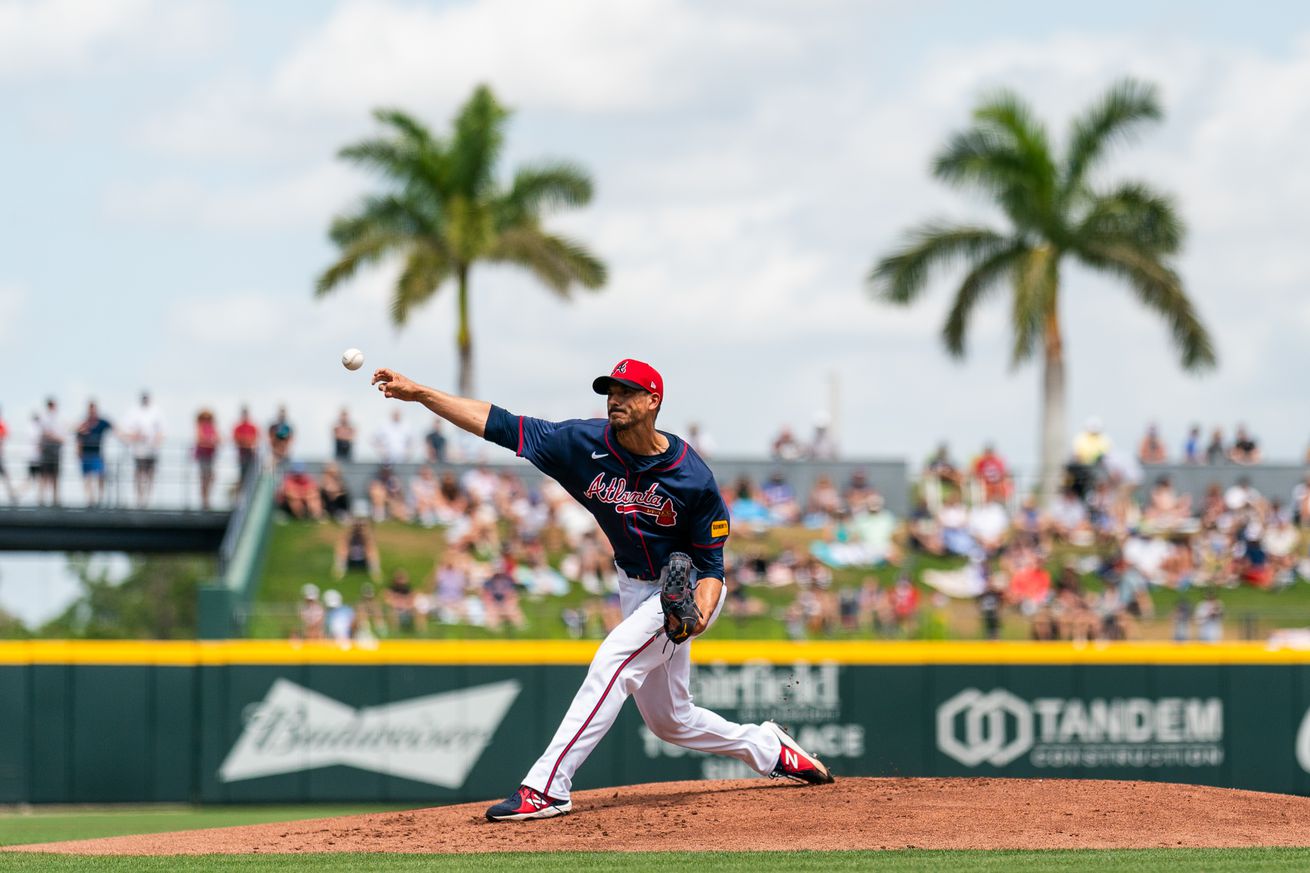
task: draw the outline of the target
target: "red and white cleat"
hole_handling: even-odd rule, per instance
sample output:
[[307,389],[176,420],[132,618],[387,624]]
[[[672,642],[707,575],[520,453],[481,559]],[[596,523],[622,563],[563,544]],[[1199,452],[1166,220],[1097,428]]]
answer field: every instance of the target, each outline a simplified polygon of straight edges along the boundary
[[766,721],[761,725],[778,736],[782,745],[781,753],[773,771],[769,774],[770,778],[786,778],[796,782],[807,784],[829,784],[835,781],[829,769],[816,757],[808,753],[779,725],[771,721]]
[[490,807],[485,814],[488,821],[522,821],[549,818],[564,815],[571,811],[572,807],[570,800],[554,800],[527,786],[521,786],[505,800]]

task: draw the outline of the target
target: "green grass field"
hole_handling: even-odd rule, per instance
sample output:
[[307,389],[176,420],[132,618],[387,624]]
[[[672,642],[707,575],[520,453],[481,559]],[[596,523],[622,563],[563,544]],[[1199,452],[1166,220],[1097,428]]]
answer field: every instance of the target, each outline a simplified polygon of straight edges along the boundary
[[[348,602],[354,602],[366,577],[356,572],[339,581],[332,578],[332,548],[342,529],[338,525],[282,521],[271,530],[263,575],[248,632],[257,638],[283,638],[298,626],[295,610],[301,586],[306,583],[340,590]],[[1243,639],[1247,624],[1258,639],[1276,627],[1310,627],[1310,584],[1297,583],[1282,591],[1267,591],[1246,587],[1220,590],[1220,598],[1226,607],[1227,639]],[[385,574],[403,567],[417,585],[429,580],[445,545],[441,531],[392,521],[374,526]],[[466,625],[429,625],[426,637],[480,639],[507,636],[543,639],[567,637],[562,610],[581,606],[589,597],[576,585],[566,596],[521,600],[528,627],[499,633]],[[754,586],[748,594],[762,603],[763,615],[741,618],[724,615],[713,629],[714,639],[786,639],[788,634],[781,614],[796,595],[795,587]],[[980,616],[973,601],[934,602],[932,589],[919,583],[922,599],[921,621],[909,636],[922,639],[977,639],[981,634]],[[818,532],[798,528],[772,530],[763,535],[735,534],[731,545],[738,554],[772,557],[788,546],[803,554]],[[1169,639],[1171,633],[1170,616],[1180,595],[1170,590],[1154,590],[1155,617],[1141,625],[1143,639]],[[834,571],[835,588],[859,586],[870,575],[887,585],[902,571],[894,566],[874,570],[848,569]],[[959,566],[959,559],[912,555],[907,568],[917,584],[923,570]],[[1012,610],[1006,617],[1001,636],[1011,639],[1027,639],[1029,623]],[[830,638],[871,638],[870,631],[851,632],[836,630]],[[1099,592],[1101,585],[1093,574],[1081,576],[1086,589]],[[1077,553],[1067,549],[1053,558],[1054,565]],[[598,638],[604,634],[595,622],[587,636]]]
[[371,805],[329,806],[254,806],[163,806],[84,809],[70,807],[18,812],[0,812],[0,846],[79,839],[88,839],[131,834],[155,833],[351,815],[394,810],[404,807]]
[[[367,871],[523,871],[527,873],[567,873],[571,871],[686,869],[691,863],[699,873],[874,870],[898,873],[935,873],[939,871],[991,871],[1013,873],[1096,870],[1108,873],[1154,873],[1160,871],[1296,871],[1310,869],[1310,848],[1270,849],[1194,849],[1079,851],[943,851],[910,849],[893,851],[685,853],[506,853],[460,856],[342,853],[288,856],[98,857],[0,853],[0,871],[37,871],[41,873],[96,871],[180,871],[184,873],[226,873],[230,871],[312,870],[316,873],[363,873]],[[67,810],[30,813],[0,813],[0,844],[7,845],[272,822],[379,811],[380,807],[296,807],[143,808],[120,811]]]
[[1178,871],[1217,873],[1260,871],[1303,871],[1310,865],[1310,849],[1186,850],[1067,851],[946,851],[906,850],[881,852],[655,853],[626,854],[604,853],[491,854],[466,856],[348,854],[284,856],[252,855],[179,857],[0,856],[0,871],[54,871],[58,873],[153,871],[177,871],[181,873],[311,870],[321,873],[367,873],[378,870],[399,873],[497,871],[532,873],[570,873],[574,871],[666,871],[684,869],[690,864],[703,873],[764,873],[768,871],[814,871],[818,873],[873,870],[891,873],[937,873],[941,871],[984,871],[988,873],[1035,873],[1095,870],[1099,873],[1152,873]]

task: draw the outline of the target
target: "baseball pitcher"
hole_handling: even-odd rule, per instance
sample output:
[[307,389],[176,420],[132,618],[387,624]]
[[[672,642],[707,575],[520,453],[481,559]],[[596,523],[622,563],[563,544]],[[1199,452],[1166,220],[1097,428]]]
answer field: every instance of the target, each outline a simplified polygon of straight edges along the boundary
[[738,758],[763,775],[814,784],[832,783],[831,772],[775,723],[737,725],[691,702],[689,639],[705,631],[717,619],[723,600],[723,547],[729,535],[729,517],[710,469],[683,439],[654,428],[664,397],[663,377],[649,364],[627,358],[593,382],[593,390],[607,397],[607,419],[552,422],[513,414],[486,402],[454,396],[418,384],[387,368],[377,369],[372,380],[386,397],[418,402],[455,425],[515,452],[557,481],[592,513],[614,548],[624,620],[600,644],[585,679],[549,744],[512,795],[486,811],[491,821],[519,821],[554,817],[570,812],[573,776],[615,721],[626,698],[633,697],[646,724],[658,738],[684,747]]

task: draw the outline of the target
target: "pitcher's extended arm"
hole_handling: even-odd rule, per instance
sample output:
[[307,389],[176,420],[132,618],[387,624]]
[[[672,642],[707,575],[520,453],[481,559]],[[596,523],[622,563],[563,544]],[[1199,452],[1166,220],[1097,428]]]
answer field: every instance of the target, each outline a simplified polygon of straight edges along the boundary
[[385,397],[420,403],[437,415],[458,427],[480,437],[484,436],[486,423],[491,407],[490,403],[449,394],[414,382],[396,371],[386,368],[378,368],[371,379]]

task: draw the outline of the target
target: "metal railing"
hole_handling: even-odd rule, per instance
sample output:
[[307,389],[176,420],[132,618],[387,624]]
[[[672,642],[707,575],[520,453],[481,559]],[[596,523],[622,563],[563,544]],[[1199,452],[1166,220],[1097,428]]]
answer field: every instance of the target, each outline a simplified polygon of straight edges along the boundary
[[[98,479],[99,500],[89,491],[75,444],[65,443],[60,453],[57,481],[58,506],[69,507],[177,509],[190,510],[201,508],[201,473],[192,445],[178,442],[165,443],[157,452],[151,485],[144,500],[139,500],[137,486],[138,465],[128,446],[110,438],[102,450],[103,473],[89,478]],[[0,446],[0,457],[7,475],[9,488],[0,479],[0,505],[53,505],[40,480],[40,463],[35,443],[11,440]],[[230,509],[236,504],[239,487],[239,473],[235,450],[229,445],[221,448],[213,463],[214,478],[210,498],[210,509]]]

